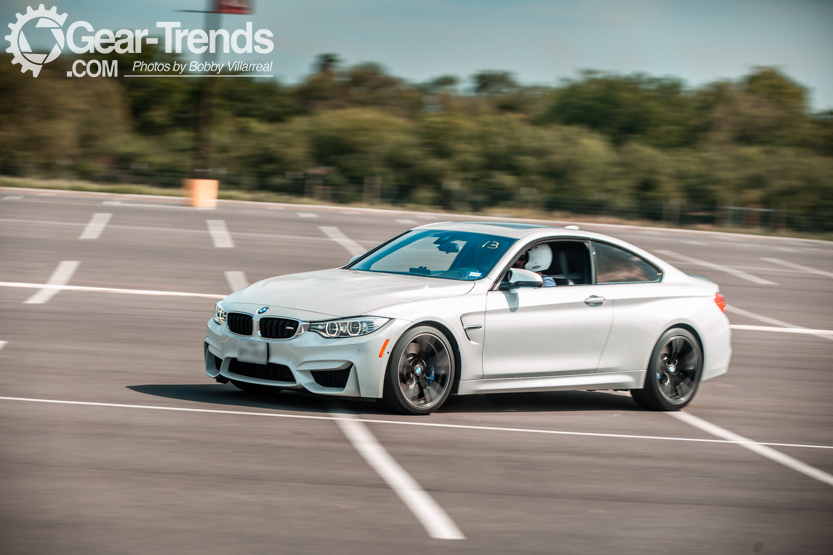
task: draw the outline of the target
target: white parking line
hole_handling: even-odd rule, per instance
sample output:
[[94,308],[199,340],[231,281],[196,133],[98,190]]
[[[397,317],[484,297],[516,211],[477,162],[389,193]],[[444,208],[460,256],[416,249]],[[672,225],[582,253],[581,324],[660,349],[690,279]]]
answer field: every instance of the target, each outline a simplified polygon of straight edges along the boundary
[[[807,330],[807,328],[795,325],[772,318],[741,309],[733,305],[726,305],[726,311],[760,321],[766,323],[785,328],[801,330]],[[833,338],[827,335],[814,333],[811,329],[809,333],[826,339],[833,340]]]
[[0,351],[2,351],[2,349],[9,343],[6,341],[0,341]]
[[235,292],[246,288],[249,284],[247,280],[244,272],[240,271],[226,271],[225,274],[228,283],[232,291]]
[[[144,231],[145,232],[174,233],[197,234],[205,234],[206,230],[198,229],[174,228],[141,226],[111,225],[109,227],[114,229]],[[240,232],[234,232],[237,236],[262,238],[280,240],[305,241],[320,242],[329,241],[329,238],[294,235],[289,235],[258,233]],[[6,218],[0,218],[0,223],[19,223],[35,225],[73,226],[75,227],[87,225],[82,223],[16,219]]]
[[14,195],[4,196],[3,200],[21,200],[23,197],[24,196]]
[[833,273],[789,262],[774,258],[760,258],[764,261],[809,273],[826,277],[833,278]]
[[102,233],[105,227],[112,217],[112,213],[95,213],[78,238],[82,240],[88,240],[97,239]]
[[800,328],[794,328],[772,327],[764,326],[742,325],[731,325],[729,328],[739,330],[758,331],[805,334],[826,336],[828,335],[833,336],[833,330],[808,329]]
[[[421,421],[404,421],[373,419],[363,419],[363,423],[372,423],[396,425],[415,426],[482,431],[491,431],[511,433],[526,433],[586,437],[598,437],[622,439],[673,441],[699,443],[732,444],[738,442],[729,440],[715,439],[689,438],[666,436],[645,436],[641,435],[583,432],[481,426],[433,423]],[[344,417],[324,416],[315,416],[302,414],[263,413],[255,412],[173,407],[74,401],[28,398],[0,397],[0,400],[41,403],[137,409],[216,414],[241,415],[249,416],[317,420],[338,420]],[[756,444],[779,447],[803,448],[833,450],[833,445],[799,444],[793,444],[766,442],[756,442]]]
[[758,277],[736,269],[681,255],[672,251],[664,250],[656,250],[657,253],[674,258],[686,263],[705,267],[730,274],[743,279],[756,283],[764,285],[777,285],[777,283]]
[[[127,289],[84,286],[74,286],[59,284],[43,284],[16,282],[0,282],[0,287],[21,288],[30,288],[55,291],[55,293],[51,293],[50,297],[62,290],[72,291],[93,292],[100,292],[126,294],[156,296],[195,297],[199,298],[222,299],[227,295],[213,294],[206,294],[185,292],[169,291]],[[37,302],[30,299],[25,302]],[[35,297],[41,293],[40,291],[31,298]]]
[[337,419],[336,423],[357,451],[398,496],[420,522],[431,538],[451,540],[461,540],[466,538],[450,517],[391,456],[377,440],[362,421],[350,415]]
[[395,220],[397,223],[404,224],[409,224],[407,225],[416,224],[416,220],[410,219],[397,219]]
[[342,246],[353,256],[357,256],[366,253],[367,249],[363,247],[356,242],[350,239],[340,231],[338,227],[328,226],[319,226],[320,230],[331,239]]
[[80,263],[79,261],[61,261],[55,271],[54,271],[45,285],[39,285],[40,289],[23,303],[28,304],[42,304],[47,302],[58,293],[61,289],[65,287],[77,269]]
[[705,243],[700,241],[692,240],[686,240],[680,239],[679,242],[692,245],[699,246],[704,246],[707,244]]
[[296,213],[298,217],[305,218],[317,218],[318,216],[317,214],[308,212],[300,212]]
[[122,205],[122,201],[120,200],[106,200],[101,203],[104,205]]
[[669,416],[716,436],[727,440],[805,475],[820,481],[833,487],[833,476],[825,472],[769,447],[753,441],[706,421],[687,412],[665,412]]
[[207,220],[207,226],[215,247],[218,248],[233,248],[234,244],[225,222],[224,220]]

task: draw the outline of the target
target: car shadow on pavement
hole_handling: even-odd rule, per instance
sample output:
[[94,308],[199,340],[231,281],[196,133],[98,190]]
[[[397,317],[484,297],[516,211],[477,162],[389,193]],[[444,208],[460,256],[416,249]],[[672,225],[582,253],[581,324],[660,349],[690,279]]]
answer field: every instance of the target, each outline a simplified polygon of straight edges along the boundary
[[[242,407],[312,413],[349,413],[373,415],[391,415],[383,404],[368,400],[319,396],[300,390],[286,390],[275,393],[258,393],[241,391],[229,384],[151,384],[145,385],[126,386],[131,390],[141,394],[192,402],[230,407]],[[560,412],[613,411],[643,411],[629,395],[605,392],[569,391],[550,392],[511,393],[452,397],[438,410],[437,414],[516,412]]]
[[215,405],[304,412],[326,413],[331,411],[337,412],[330,399],[308,393],[304,391],[290,391],[286,390],[274,393],[244,392],[229,384],[150,384],[129,386],[127,388],[138,393],[171,399]]

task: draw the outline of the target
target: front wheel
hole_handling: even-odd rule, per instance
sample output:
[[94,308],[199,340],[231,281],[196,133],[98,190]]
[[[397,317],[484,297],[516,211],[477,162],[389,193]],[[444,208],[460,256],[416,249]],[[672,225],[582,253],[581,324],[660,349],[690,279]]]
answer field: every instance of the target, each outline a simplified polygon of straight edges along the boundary
[[454,380],[455,365],[453,351],[449,341],[441,331],[431,326],[419,326],[407,331],[396,344],[390,359],[384,382],[383,402],[393,411],[404,414],[428,414],[439,408],[445,401],[450,393]]
[[671,411],[680,410],[692,400],[698,388],[703,365],[702,349],[698,340],[691,332],[681,328],[672,328],[663,334],[653,350],[647,371],[643,390],[630,390],[634,400],[643,407],[650,410]]

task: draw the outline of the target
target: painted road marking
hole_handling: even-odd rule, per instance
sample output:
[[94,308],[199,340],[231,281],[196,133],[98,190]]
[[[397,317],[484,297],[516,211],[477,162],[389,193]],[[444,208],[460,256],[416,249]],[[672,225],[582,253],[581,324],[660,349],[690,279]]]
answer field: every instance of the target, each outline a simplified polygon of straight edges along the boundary
[[65,287],[77,269],[80,263],[79,261],[62,261],[50,277],[46,284],[39,285],[39,290],[24,302],[26,304],[42,304],[47,302],[58,293],[61,289]]
[[789,262],[774,258],[760,258],[764,261],[809,273],[826,277],[833,278],[833,273]]
[[415,224],[417,223],[416,220],[410,219],[396,219],[395,221],[400,224]]
[[[175,233],[206,234],[205,230],[198,229],[173,228],[138,226],[114,225],[108,226],[113,229],[145,231],[146,232]],[[331,239],[319,237],[258,233],[240,232],[234,232],[237,236],[287,240],[321,242],[328,241]],[[83,223],[31,220],[0,218],[0,223],[19,223],[37,225],[80,226],[86,226]]]
[[336,227],[330,226],[319,226],[320,230],[331,239],[342,246],[353,256],[357,256],[366,253],[367,249],[363,247],[356,242],[350,239]]
[[228,283],[232,291],[235,292],[246,288],[249,284],[247,280],[244,272],[240,271],[226,271],[225,274]]
[[104,205],[122,205],[122,201],[120,200],[106,200],[101,203]]
[[[451,424],[433,423],[418,421],[404,421],[373,419],[363,419],[362,422],[384,424],[484,431],[491,431],[513,433],[531,433],[535,434],[626,439],[669,441],[699,443],[732,444],[739,442],[733,440],[690,438],[667,436],[648,436],[628,434],[619,434],[533,429],[480,426]],[[345,419],[344,417],[236,411],[174,407],[75,401],[27,398],[4,397],[0,396],[0,400],[41,403],[152,410],[252,416],[297,419],[322,420],[336,420]],[[766,442],[752,442],[761,445],[794,448],[827,449],[833,450],[833,446],[809,444],[793,444]]]
[[742,325],[731,325],[730,328],[738,330],[759,331],[806,334],[828,336],[833,336],[833,330],[806,329],[802,328],[795,328],[773,327],[764,326]]
[[[733,305],[726,305],[726,311],[753,319],[776,326],[792,329],[806,330],[807,328],[795,325],[772,318],[760,315],[737,307]],[[812,333],[810,334],[830,340],[833,340],[833,338],[827,335]]]
[[99,238],[105,227],[112,217],[112,213],[95,213],[78,238],[82,240],[91,240]]
[[296,213],[298,217],[305,218],[317,218],[318,216],[317,214],[308,212],[300,212]]
[[24,196],[14,195],[4,196],[3,200],[21,200],[23,197]]
[[450,517],[393,458],[384,448],[361,420],[351,415],[346,415],[335,422],[353,446],[364,459],[399,497],[424,527],[429,536],[436,539],[461,540],[466,538]]
[[0,352],[8,343],[8,341],[0,341]]
[[699,246],[704,246],[707,244],[705,243],[700,241],[692,240],[686,240],[680,239],[679,242],[692,245]]
[[[593,222],[572,221],[568,223],[587,228],[612,228],[632,231],[649,230],[655,234],[680,233],[690,235],[729,237],[736,241],[738,237],[753,240],[760,244],[778,242],[784,245],[808,246],[812,244],[829,246],[829,241],[812,239],[800,239],[770,236],[764,236],[725,232],[684,229],[643,227],[620,224],[608,224]],[[58,196],[73,198],[96,198],[120,196],[127,199],[144,198],[166,200],[181,200],[171,196],[124,194],[71,191],[48,190]],[[440,221],[463,220],[483,220],[475,215],[448,213],[444,214],[420,213],[413,213],[414,217],[421,219]],[[221,204],[248,206],[282,206],[288,209],[297,209],[299,204],[251,201],[219,200]],[[504,216],[500,217],[494,215],[493,219],[551,225],[554,220],[514,218]],[[393,212],[402,212],[378,208],[353,208],[366,214],[389,215]],[[43,192],[44,189],[25,187],[0,187],[0,193],[16,191],[33,192]],[[305,205],[321,210],[338,211],[339,207],[323,205]],[[826,249],[822,251],[833,255],[833,249]],[[191,208],[182,206],[183,209],[194,210]]]
[[730,274],[748,281],[764,285],[777,285],[777,283],[752,275],[737,269],[704,261],[697,259],[681,255],[672,251],[664,250],[657,250],[656,252],[679,260],[686,263],[705,267]]
[[769,447],[753,441],[704,420],[687,412],[678,411],[664,413],[668,415],[708,433],[735,443],[740,446],[805,475],[820,481],[833,487],[833,476],[823,471]]
[[234,244],[227,228],[224,220],[207,220],[207,226],[215,247],[218,248],[233,248]]
[[[85,286],[73,286],[61,284],[44,284],[13,282],[0,282],[0,287],[23,288],[32,288],[46,290],[53,290],[56,292],[50,294],[50,298],[62,290],[72,291],[116,293],[125,294],[156,296],[193,297],[215,299],[223,299],[228,295],[212,294],[206,294],[185,292],[150,290],[127,289]],[[25,302],[35,302],[30,299]],[[35,298],[40,292],[31,297]]]

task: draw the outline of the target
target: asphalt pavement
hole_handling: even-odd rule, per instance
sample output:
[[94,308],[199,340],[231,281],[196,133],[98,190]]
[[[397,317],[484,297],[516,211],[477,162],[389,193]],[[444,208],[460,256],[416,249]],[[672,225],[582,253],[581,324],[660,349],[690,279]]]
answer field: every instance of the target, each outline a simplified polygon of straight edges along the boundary
[[216,301],[244,281],[344,265],[356,249],[367,249],[415,225],[450,219],[447,215],[316,206],[223,202],[213,211],[184,207],[180,199],[0,188],[0,543],[3,553],[605,553],[831,553],[833,525],[833,244],[820,241],[590,224],[580,226],[632,242],[684,270],[717,281],[728,302],[734,353],[729,374],[706,382],[681,418],[640,409],[627,393],[563,392],[454,397],[428,418],[391,415],[375,402],[330,399],[292,391],[264,397],[212,382],[205,374],[202,353],[205,325]]

